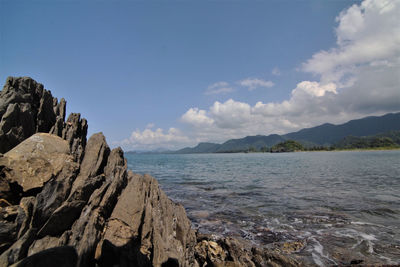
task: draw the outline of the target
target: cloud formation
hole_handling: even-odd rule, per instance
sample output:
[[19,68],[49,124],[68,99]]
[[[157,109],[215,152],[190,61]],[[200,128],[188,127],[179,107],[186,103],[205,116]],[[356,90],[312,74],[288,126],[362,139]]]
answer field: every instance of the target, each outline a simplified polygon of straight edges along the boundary
[[[325,122],[336,123],[342,123],[352,119],[370,115],[377,115],[400,110],[400,0],[366,0],[359,4],[356,4],[341,12],[336,19],[336,45],[330,49],[317,52],[301,65],[300,71],[314,75],[315,81],[299,81],[287,99],[280,102],[259,101],[254,105],[230,99],[224,102],[217,101],[207,109],[192,107],[181,116],[180,121],[189,128],[184,134],[177,129],[171,128],[165,135],[161,129],[154,131],[147,129],[142,132],[136,131],[131,135],[132,144],[167,145],[173,144],[179,147],[189,143],[193,145],[201,141],[209,141],[220,142],[249,135],[279,133],[285,133],[307,127],[311,127]],[[251,78],[239,81],[239,85],[252,90],[258,87],[271,87],[275,85],[270,81]],[[228,92],[231,88],[227,82],[220,82],[212,85],[208,88],[209,94]],[[279,69],[272,71],[275,76],[279,74]]]
[[161,148],[168,149],[175,149],[176,147],[191,143],[189,138],[183,135],[179,129],[174,128],[170,127],[168,131],[164,133],[163,129],[159,128],[155,130],[148,128],[142,131],[138,130],[133,131],[130,137],[120,142],[114,143],[117,145],[121,145],[127,147],[133,148],[139,150],[152,150]]
[[268,81],[256,78],[248,78],[238,82],[241,86],[246,87],[247,87],[249,91],[251,91],[259,87],[264,87],[269,88],[274,86],[274,84],[272,81]]
[[233,88],[229,86],[229,83],[222,81],[218,82],[217,82],[209,86],[205,92],[206,95],[225,94],[234,91],[234,89]]

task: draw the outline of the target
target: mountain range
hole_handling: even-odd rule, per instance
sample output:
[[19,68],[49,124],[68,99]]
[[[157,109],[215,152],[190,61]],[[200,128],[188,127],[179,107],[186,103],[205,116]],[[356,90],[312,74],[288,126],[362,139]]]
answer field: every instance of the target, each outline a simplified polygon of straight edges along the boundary
[[269,148],[281,142],[288,140],[294,140],[300,142],[304,147],[323,146],[331,146],[350,136],[358,137],[371,136],[386,133],[392,131],[400,131],[400,112],[398,113],[391,113],[381,116],[371,116],[350,121],[346,123],[338,125],[327,123],[311,128],[307,128],[294,132],[282,135],[275,134],[265,135],[248,136],[238,139],[231,139],[221,144],[213,143],[200,143],[194,147],[188,147],[172,152],[177,154],[196,153],[224,153],[245,151],[250,148],[254,148],[260,150],[265,147]]

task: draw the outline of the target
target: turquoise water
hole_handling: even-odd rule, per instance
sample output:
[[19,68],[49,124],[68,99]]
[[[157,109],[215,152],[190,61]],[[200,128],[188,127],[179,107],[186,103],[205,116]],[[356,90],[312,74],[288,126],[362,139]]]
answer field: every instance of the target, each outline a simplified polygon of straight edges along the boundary
[[162,188],[171,199],[184,205],[193,224],[200,232],[234,236],[248,240],[256,245],[276,248],[284,242],[300,241],[305,245],[293,254],[321,266],[335,264],[347,264],[352,260],[361,260],[365,263],[377,263],[400,264],[400,151],[347,151],[345,152],[307,152],[274,154],[266,153],[234,154],[195,154],[183,155],[161,154],[150,155],[142,154],[127,154],[129,168],[137,173],[147,173],[157,178]]

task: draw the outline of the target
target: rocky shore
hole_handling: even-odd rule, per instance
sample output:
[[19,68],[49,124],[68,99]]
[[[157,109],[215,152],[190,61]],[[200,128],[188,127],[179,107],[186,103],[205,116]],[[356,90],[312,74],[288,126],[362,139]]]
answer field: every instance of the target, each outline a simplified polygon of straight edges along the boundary
[[302,266],[299,260],[285,253],[252,246],[232,238],[218,238],[212,235],[201,235],[191,228],[191,223],[186,215],[184,207],[171,201],[159,187],[156,179],[146,175],[138,175],[129,170],[121,148],[110,149],[102,133],[93,134],[87,141],[88,122],[77,113],[71,113],[66,120],[66,101],[57,99],[39,83],[28,77],[13,78],[9,77],[0,94],[0,157],[0,266],[200,266]]

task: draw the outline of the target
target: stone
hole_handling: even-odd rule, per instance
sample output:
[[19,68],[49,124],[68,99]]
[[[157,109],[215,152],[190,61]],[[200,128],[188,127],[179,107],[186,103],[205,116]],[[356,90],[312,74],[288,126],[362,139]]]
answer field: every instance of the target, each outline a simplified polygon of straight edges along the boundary
[[[36,132],[49,132],[56,121],[56,115],[53,108],[54,99],[49,91],[43,88],[43,85],[28,77],[22,77],[16,78],[12,77],[8,77],[5,85],[0,93],[0,153],[5,153]],[[59,107],[62,108],[63,104]]]
[[32,221],[32,226],[36,228],[40,229],[49,218],[54,211],[61,206],[62,203],[67,199],[69,195],[74,181],[78,174],[79,169],[79,165],[74,162],[66,162],[60,172],[46,183],[39,194],[36,197],[34,205],[34,209]]
[[59,246],[61,247],[56,247],[44,250],[25,258],[22,260],[10,266],[13,267],[38,267],[46,266],[69,267],[75,267],[77,260],[77,256],[76,252],[74,248],[69,246]]
[[0,151],[4,153],[33,134],[35,131],[34,115],[30,109],[30,104],[15,103],[9,105],[0,122]]
[[196,266],[193,251],[196,238],[185,212],[184,208],[168,199],[164,192],[159,189],[157,181],[153,178],[147,175],[143,176],[130,174],[128,180],[128,184],[122,193],[105,227],[106,231],[104,232],[101,240],[96,250],[96,259],[100,266],[119,265],[125,265],[129,263],[133,266],[162,266],[169,262],[175,262],[177,266]]
[[62,137],[68,142],[70,147],[71,153],[75,155],[75,159],[79,162],[81,162],[86,145],[86,138],[88,125],[86,119],[80,117],[80,113],[71,113],[68,118],[66,122],[62,131]]
[[73,159],[69,153],[69,149],[66,141],[57,136],[44,133],[39,133],[32,136],[5,154],[0,159],[0,166],[2,166],[2,173],[0,176],[4,184],[4,180],[10,184],[15,183],[22,188],[23,192],[42,187],[44,183],[48,181],[53,176],[60,172],[66,162],[72,162]]

